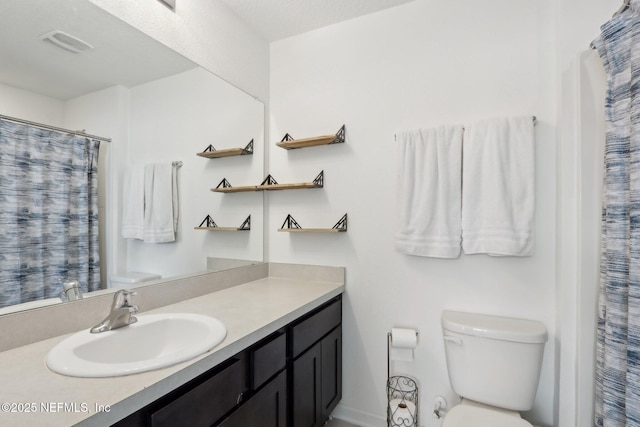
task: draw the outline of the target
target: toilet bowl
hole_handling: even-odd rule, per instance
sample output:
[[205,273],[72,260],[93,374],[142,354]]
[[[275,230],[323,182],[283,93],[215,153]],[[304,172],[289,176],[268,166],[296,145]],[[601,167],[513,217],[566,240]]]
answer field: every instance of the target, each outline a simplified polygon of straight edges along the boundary
[[161,279],[160,275],[150,273],[134,272],[124,272],[116,275],[111,276],[110,281],[111,287],[122,287],[128,285],[136,284],[153,280]]
[[442,427],[532,427],[531,423],[521,418],[519,411],[529,411],[533,406],[539,380],[544,346],[547,340],[547,332],[545,326],[537,321],[463,312],[443,311],[441,319],[449,379],[453,390],[462,398],[462,402],[449,410],[443,421]]

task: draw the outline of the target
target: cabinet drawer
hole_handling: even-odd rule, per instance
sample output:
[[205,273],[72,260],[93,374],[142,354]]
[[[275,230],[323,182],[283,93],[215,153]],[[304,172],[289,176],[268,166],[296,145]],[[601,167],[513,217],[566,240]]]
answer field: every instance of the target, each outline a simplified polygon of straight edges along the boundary
[[172,427],[183,425],[192,427],[203,426],[210,426],[230,410],[237,405],[238,396],[244,391],[244,365],[241,360],[236,359],[232,364],[215,375],[150,415],[151,425],[155,427]]
[[341,323],[342,314],[341,303],[341,299],[338,299],[319,310],[300,322],[293,326],[292,331],[292,357],[296,357],[320,339],[335,327]]
[[251,389],[256,390],[270,378],[285,367],[286,361],[286,333],[282,333],[267,339],[264,344],[260,344],[250,351],[250,367]]

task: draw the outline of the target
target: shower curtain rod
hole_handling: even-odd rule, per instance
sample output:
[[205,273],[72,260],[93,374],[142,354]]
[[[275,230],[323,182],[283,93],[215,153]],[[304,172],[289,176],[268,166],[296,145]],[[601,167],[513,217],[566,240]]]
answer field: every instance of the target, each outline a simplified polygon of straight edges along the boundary
[[110,143],[112,141],[111,138],[107,138],[94,135],[88,134],[83,131],[75,131],[53,126],[26,120],[4,115],[0,114],[0,119],[22,124],[26,124],[32,126],[47,130],[52,130],[64,133],[76,135],[85,137],[91,139],[102,141]]

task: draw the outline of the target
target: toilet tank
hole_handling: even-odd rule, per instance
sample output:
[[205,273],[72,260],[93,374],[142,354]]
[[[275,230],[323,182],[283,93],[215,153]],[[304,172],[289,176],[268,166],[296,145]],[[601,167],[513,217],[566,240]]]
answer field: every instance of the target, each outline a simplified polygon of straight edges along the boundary
[[138,284],[144,282],[160,279],[162,277],[159,275],[150,273],[134,272],[121,272],[116,275],[112,275],[110,278],[111,287],[121,287],[129,285]]
[[544,346],[547,340],[547,332],[543,323],[537,321],[452,311],[444,311],[441,318],[449,378],[452,388],[459,396],[489,405],[516,411],[530,410],[533,406],[540,375]]

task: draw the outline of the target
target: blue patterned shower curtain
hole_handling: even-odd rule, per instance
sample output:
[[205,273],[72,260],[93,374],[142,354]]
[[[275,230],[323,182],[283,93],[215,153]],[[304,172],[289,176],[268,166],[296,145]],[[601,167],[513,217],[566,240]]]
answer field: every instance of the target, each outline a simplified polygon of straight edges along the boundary
[[640,16],[640,0],[633,0],[630,8],[613,18],[602,27],[602,33],[595,43],[608,75],[605,114],[607,123],[605,153],[605,175],[603,195],[600,289],[598,315],[596,366],[595,425],[616,427],[627,426],[640,426]]
[[84,292],[100,289],[100,279],[98,227],[97,172],[99,142],[80,137],[11,122],[0,119],[0,307],[46,298],[55,297],[62,291],[62,280],[78,280]]

